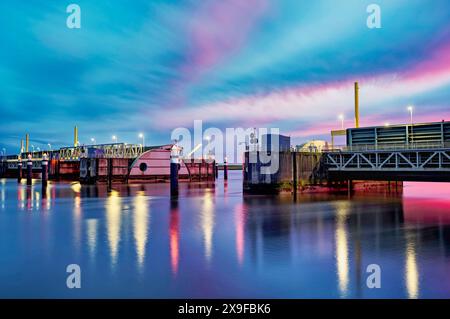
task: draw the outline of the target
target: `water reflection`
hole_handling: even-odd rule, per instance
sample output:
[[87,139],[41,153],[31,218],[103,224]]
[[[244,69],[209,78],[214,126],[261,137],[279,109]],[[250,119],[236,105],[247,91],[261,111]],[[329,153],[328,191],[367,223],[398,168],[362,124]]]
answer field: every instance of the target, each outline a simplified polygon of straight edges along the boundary
[[138,266],[140,270],[142,270],[144,263],[146,248],[147,241],[148,237],[148,230],[150,223],[150,215],[148,209],[147,200],[143,191],[138,191],[134,198],[134,218],[133,220],[134,236],[136,248]]
[[73,214],[74,236],[74,241],[75,249],[79,252],[81,240],[82,225],[81,224],[82,213],[81,200],[81,187],[80,183],[72,183],[71,185],[71,189],[73,192]]
[[1,208],[4,209],[5,209],[5,203],[6,199],[5,194],[6,186],[5,188],[6,180],[7,179],[1,179]]
[[405,279],[408,296],[411,299],[415,299],[419,297],[419,273],[417,264],[416,251],[416,246],[413,240],[409,235],[406,240],[407,241],[406,246],[406,251],[405,274]]
[[86,221],[87,229],[86,235],[87,237],[87,243],[91,259],[94,260],[96,255],[97,241],[98,224],[98,220],[96,219],[89,219]]
[[[241,180],[230,178],[225,194],[223,181],[217,182],[217,192],[208,183],[180,184],[180,198],[170,202],[168,184],[114,185],[115,190],[108,194],[106,185],[86,185],[53,182],[46,190],[37,185],[30,187],[13,181],[0,184],[0,198],[9,210],[1,215],[1,226],[12,230],[1,233],[7,245],[0,246],[0,254],[4,255],[6,266],[0,268],[0,275],[8,286],[17,285],[15,273],[24,273],[32,255],[35,268],[47,279],[61,270],[60,265],[70,262],[90,263],[85,274],[94,287],[86,296],[129,297],[128,291],[139,297],[229,297],[332,298],[371,298],[375,297],[402,298],[447,297],[450,293],[450,284],[444,279],[450,262],[450,202],[448,198],[430,199],[364,194],[347,198],[346,194],[299,195],[294,203],[291,196],[241,196]],[[0,287],[0,296],[35,296],[36,278],[22,277],[19,291]],[[371,263],[379,264],[383,272],[382,289],[367,289],[365,268]],[[39,296],[70,297],[69,292],[59,287],[42,285]],[[49,210],[44,223],[38,214],[23,214],[27,209]],[[70,249],[74,242],[77,249]],[[192,282],[207,283],[197,285]]]
[[236,246],[237,258],[240,265],[242,265],[244,256],[245,236],[244,238],[245,222],[245,206],[242,204],[238,204],[235,208],[235,214],[236,242]]
[[109,197],[107,199],[105,208],[106,208],[107,235],[110,251],[111,260],[111,264],[113,267],[116,265],[117,261],[119,247],[121,227],[121,204],[122,200],[117,191],[112,190]]
[[176,276],[178,272],[179,262],[179,232],[180,234],[179,225],[179,217],[178,200],[171,200],[170,220],[169,225],[170,249],[170,258],[172,274]]
[[349,276],[349,260],[348,233],[346,224],[349,211],[348,204],[344,202],[338,202],[336,205],[336,229],[335,233],[336,255],[336,266],[338,278],[338,285],[341,298],[342,297],[346,297],[348,292]]
[[203,205],[200,213],[201,225],[203,236],[204,248],[205,252],[204,252],[207,262],[211,261],[213,241],[214,219],[214,208],[213,197],[211,192],[206,192],[202,199],[203,199]]

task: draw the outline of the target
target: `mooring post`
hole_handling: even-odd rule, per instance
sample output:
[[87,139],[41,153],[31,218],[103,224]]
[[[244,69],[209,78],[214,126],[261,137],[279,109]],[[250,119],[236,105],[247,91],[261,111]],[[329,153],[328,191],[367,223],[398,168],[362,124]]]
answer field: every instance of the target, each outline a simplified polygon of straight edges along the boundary
[[216,162],[214,162],[214,171],[215,177],[217,180],[218,176],[218,163]]
[[42,182],[42,186],[45,187],[47,185],[48,177],[48,158],[46,153],[44,153],[41,165],[42,171],[42,179],[41,177]]
[[18,183],[20,183],[22,178],[22,161],[20,155],[18,158],[18,172],[17,179]]
[[297,192],[297,164],[296,151],[292,152],[292,156],[293,180],[293,193],[296,194]]
[[348,180],[347,182],[348,190],[348,196],[351,197],[353,188],[353,184],[352,180]]
[[32,155],[30,154],[28,155],[27,166],[27,185],[32,185],[32,166],[33,164],[32,159]]
[[112,183],[113,167],[112,168],[113,163],[112,158],[108,158],[108,191],[111,191],[112,189]]
[[227,157],[225,157],[224,160],[224,167],[223,165],[224,173],[224,179],[225,181],[228,180],[228,166]]
[[178,180],[179,158],[179,153],[178,146],[175,144],[172,148],[170,158],[170,194],[172,198],[177,197],[179,192],[178,187]]

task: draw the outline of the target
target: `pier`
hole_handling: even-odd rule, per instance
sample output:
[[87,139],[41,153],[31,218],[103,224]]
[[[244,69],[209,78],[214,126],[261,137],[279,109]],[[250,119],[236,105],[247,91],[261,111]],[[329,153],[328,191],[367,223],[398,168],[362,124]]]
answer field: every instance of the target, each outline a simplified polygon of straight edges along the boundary
[[[17,155],[3,156],[0,161],[0,176],[8,178],[42,178],[43,166],[44,162],[48,180],[56,180],[79,181],[86,184],[104,183],[153,182],[168,182],[170,178],[170,151],[174,144],[147,147],[142,145],[120,143],[79,146],[76,134],[74,147],[64,147],[57,150],[33,152],[24,151]],[[178,174],[180,181],[191,181],[214,180],[216,176],[215,171],[216,163],[214,159],[184,157],[180,157],[180,161]],[[76,128],[75,134],[79,133]]]

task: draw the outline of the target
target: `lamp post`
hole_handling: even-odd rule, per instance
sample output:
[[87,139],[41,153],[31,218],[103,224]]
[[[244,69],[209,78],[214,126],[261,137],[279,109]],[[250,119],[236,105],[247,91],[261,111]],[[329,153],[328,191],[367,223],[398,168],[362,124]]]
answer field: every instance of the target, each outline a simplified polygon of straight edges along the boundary
[[92,144],[96,144],[96,142],[95,138],[91,137],[93,138],[90,139]]
[[51,151],[52,149],[52,147],[50,143],[48,143],[49,150]]
[[114,135],[112,137],[113,142],[116,143],[117,143],[117,137],[118,136]]
[[408,145],[410,143],[414,143],[415,139],[414,141],[413,123],[413,106],[411,105],[410,104],[407,108],[410,114],[410,126],[411,124],[410,133],[410,141],[408,141]]
[[144,133],[140,133],[139,136],[139,137],[142,141],[142,146],[144,149],[145,145],[145,137]]
[[410,116],[410,123],[412,126],[413,122],[413,108],[414,110],[413,105],[412,107],[411,105],[407,107],[408,112],[409,110]]
[[338,118],[341,122],[341,129],[344,130],[344,115],[342,114],[341,113],[338,117]]

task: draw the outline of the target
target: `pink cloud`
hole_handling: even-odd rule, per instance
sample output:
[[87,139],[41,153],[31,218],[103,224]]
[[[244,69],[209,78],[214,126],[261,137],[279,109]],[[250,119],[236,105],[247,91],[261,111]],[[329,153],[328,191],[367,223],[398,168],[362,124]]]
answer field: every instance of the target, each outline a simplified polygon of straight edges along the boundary
[[191,44],[191,57],[187,64],[182,66],[181,71],[189,77],[194,77],[210,68],[240,48],[245,42],[248,35],[258,18],[267,10],[268,4],[267,0],[221,0],[223,1],[206,2],[188,25],[188,34]]
[[[337,115],[341,113],[353,115],[353,81],[348,80],[341,82],[335,82],[305,87],[293,87],[282,90],[274,91],[268,94],[249,96],[241,98],[232,98],[221,102],[203,105],[193,108],[187,108],[172,110],[164,114],[164,120],[170,115],[170,121],[157,121],[165,127],[171,127],[192,125],[193,120],[197,119],[205,121],[244,121],[257,126],[261,123],[267,123],[286,120],[301,120],[302,122],[319,123],[307,129],[303,128],[291,132],[293,136],[308,136],[325,134],[338,126]],[[405,118],[395,117],[401,107],[403,112],[406,105],[396,105],[395,100],[400,99],[408,100],[412,97],[432,91],[450,84],[450,63],[447,57],[450,56],[450,45],[446,45],[433,52],[429,58],[411,69],[401,73],[394,73],[373,77],[358,78],[360,85],[361,125],[381,125],[388,121],[392,124],[405,122]],[[449,112],[444,112],[437,114],[416,114],[416,121],[438,121],[444,118],[449,119]],[[382,104],[384,108],[376,115],[370,116],[365,115],[365,110],[373,110]],[[161,112],[154,117],[162,117]],[[421,107],[426,110],[426,105]]]

